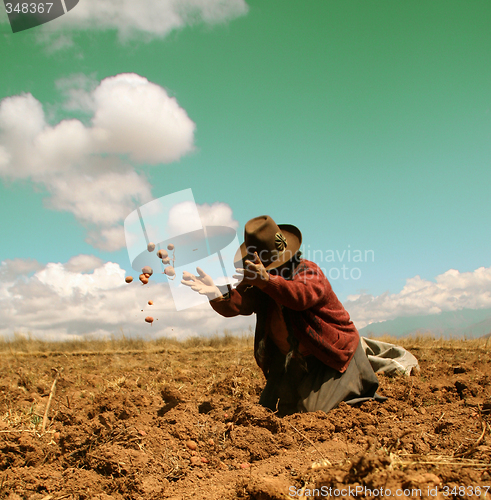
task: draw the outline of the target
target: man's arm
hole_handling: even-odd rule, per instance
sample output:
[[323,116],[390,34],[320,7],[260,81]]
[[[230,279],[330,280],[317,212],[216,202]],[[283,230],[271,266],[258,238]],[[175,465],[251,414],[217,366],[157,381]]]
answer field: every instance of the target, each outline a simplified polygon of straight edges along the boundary
[[253,285],[255,289],[259,289],[266,293],[279,304],[287,307],[293,310],[300,311],[306,310],[325,300],[332,291],[331,285],[318,266],[312,262],[303,261],[296,271],[292,280],[286,280],[278,275],[268,274],[257,253],[254,254],[254,261],[246,260],[244,269],[237,269],[240,274],[236,277],[243,277],[242,284]]
[[212,278],[197,266],[197,276],[185,271],[181,283],[189,287],[200,294],[205,295],[209,298],[211,307],[222,315],[227,317],[231,317],[239,315],[249,315],[255,312],[256,296],[256,291],[248,284],[240,283],[235,290],[232,290],[224,295],[215,284]]
[[301,271],[295,274],[293,280],[286,280],[280,276],[274,275],[270,275],[269,281],[262,287],[262,291],[267,294],[279,304],[287,307],[292,310],[301,311],[306,310],[314,306],[326,298],[330,294],[331,288],[330,284],[319,268],[315,265],[305,265]]
[[210,301],[210,304],[214,310],[223,316],[228,317],[233,317],[239,315],[250,315],[256,311],[257,294],[253,287],[245,285],[239,284],[236,289],[220,297]]

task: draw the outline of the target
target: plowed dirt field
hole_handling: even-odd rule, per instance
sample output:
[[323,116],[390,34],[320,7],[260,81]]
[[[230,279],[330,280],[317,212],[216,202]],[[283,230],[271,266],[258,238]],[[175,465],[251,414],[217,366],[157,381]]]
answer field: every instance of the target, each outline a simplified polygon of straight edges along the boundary
[[[251,340],[215,347],[171,346],[137,351],[28,353],[11,351],[0,354],[0,497],[12,500],[111,499],[250,499],[263,500],[301,498],[481,498],[491,498],[491,349],[466,342],[405,344],[419,360],[422,371],[414,376],[380,377],[380,393],[390,398],[384,403],[367,403],[355,409],[344,404],[327,414],[320,412],[296,415],[280,419],[257,404],[265,380],[253,360]],[[49,408],[45,413],[56,373],[58,377]]]

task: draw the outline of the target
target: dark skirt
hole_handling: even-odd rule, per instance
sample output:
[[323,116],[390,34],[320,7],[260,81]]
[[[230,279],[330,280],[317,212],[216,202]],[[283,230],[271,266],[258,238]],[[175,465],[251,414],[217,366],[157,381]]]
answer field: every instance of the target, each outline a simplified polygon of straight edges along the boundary
[[387,399],[376,394],[378,387],[378,380],[360,342],[346,371],[342,373],[326,365],[312,355],[304,358],[304,364],[293,357],[285,370],[285,357],[276,347],[265,387],[260,397],[259,403],[277,413],[278,417],[301,412],[308,412],[320,410],[327,412],[334,408],[342,401],[352,405],[371,400],[383,401]]

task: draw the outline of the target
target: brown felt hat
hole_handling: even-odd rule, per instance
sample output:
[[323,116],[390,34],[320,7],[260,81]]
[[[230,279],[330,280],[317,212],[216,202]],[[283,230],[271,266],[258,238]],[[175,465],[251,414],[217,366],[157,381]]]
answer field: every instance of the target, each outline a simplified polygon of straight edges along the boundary
[[234,261],[236,267],[243,267],[245,260],[254,260],[254,252],[257,252],[266,270],[274,269],[282,265],[292,259],[300,248],[302,240],[302,236],[300,230],[292,225],[277,225],[270,216],[259,216],[248,221],[245,226],[244,235],[244,242],[237,251]]

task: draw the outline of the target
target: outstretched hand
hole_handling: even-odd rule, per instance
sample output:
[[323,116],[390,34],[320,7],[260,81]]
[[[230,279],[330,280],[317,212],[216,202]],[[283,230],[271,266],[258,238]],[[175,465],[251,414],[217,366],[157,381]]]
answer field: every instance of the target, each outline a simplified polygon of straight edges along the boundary
[[266,285],[269,280],[269,274],[266,270],[259,257],[257,252],[255,252],[254,257],[254,261],[246,260],[244,269],[236,269],[238,274],[232,276],[237,279],[241,280],[241,283],[248,285],[253,285],[262,288]]
[[205,295],[211,300],[222,296],[221,292],[215,284],[212,278],[204,272],[201,268],[197,267],[196,269],[198,274],[198,277],[186,271],[183,272],[183,278],[181,281],[181,283],[189,287],[200,294]]

